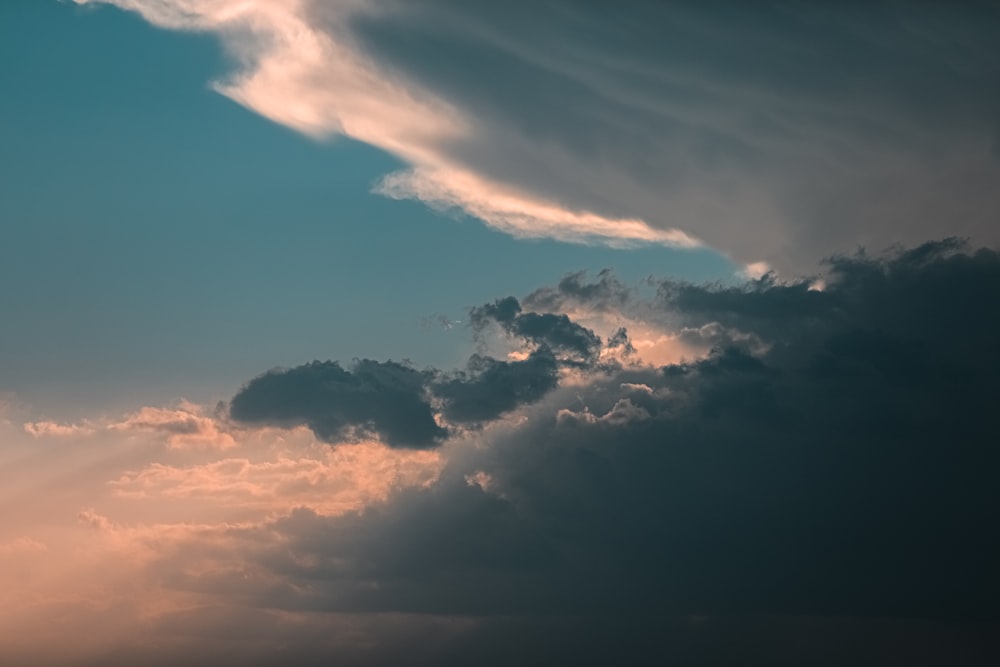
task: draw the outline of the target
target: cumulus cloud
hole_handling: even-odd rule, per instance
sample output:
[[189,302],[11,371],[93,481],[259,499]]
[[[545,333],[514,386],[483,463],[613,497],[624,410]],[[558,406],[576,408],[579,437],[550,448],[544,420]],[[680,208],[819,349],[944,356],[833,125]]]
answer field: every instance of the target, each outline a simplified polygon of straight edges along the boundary
[[582,271],[570,274],[561,279],[556,286],[539,288],[524,298],[524,303],[527,307],[540,310],[565,312],[582,305],[589,311],[608,312],[606,311],[620,312],[635,297],[634,290],[620,282],[609,268],[597,273],[596,280],[588,282],[586,272]]
[[425,391],[430,374],[400,363],[360,360],[348,371],[336,362],[316,362],[290,369],[277,369],[251,380],[233,399],[229,410],[233,418],[244,423],[276,424],[285,426],[306,425],[320,438],[334,442],[373,433],[392,446],[421,448],[433,446],[447,434],[435,419]]
[[469,320],[477,337],[494,325],[526,348],[514,352],[507,361],[484,354],[474,354],[462,370],[447,372],[436,369],[418,370],[410,365],[391,361],[358,360],[347,370],[335,361],[316,361],[289,369],[274,369],[248,382],[231,401],[229,415],[239,423],[284,427],[307,426],[321,439],[335,444],[374,436],[391,447],[420,449],[439,446],[449,434],[448,426],[478,426],[542,398],[559,384],[561,372],[567,369],[585,369],[597,365],[604,351],[628,355],[633,350],[626,331],[620,328],[605,344],[600,336],[561,313],[524,312],[516,297],[508,297],[470,309]]
[[523,312],[519,302],[512,296],[489,304],[470,310],[470,321],[475,328],[481,329],[491,322],[499,324],[508,334],[526,339],[534,344],[567,354],[570,358],[583,364],[591,363],[601,347],[601,339],[591,331],[570,320],[565,314]]
[[530,353],[524,360],[505,361],[482,355],[474,355],[469,361],[467,370],[452,373],[436,385],[435,393],[443,403],[443,416],[449,420],[458,423],[474,423],[490,421],[518,407],[538,401],[558,384],[559,363],[550,349],[543,347]]
[[463,211],[513,235],[625,245],[648,242],[690,247],[703,241],[750,266],[803,272],[828,253],[857,243],[881,248],[895,241],[918,242],[948,232],[995,242],[1000,200],[994,186],[1000,176],[996,150],[1000,99],[993,84],[1000,72],[997,10],[982,2],[939,5],[883,2],[862,6],[809,3],[763,5],[629,2],[612,9],[578,1],[486,3],[319,0],[75,0],[82,4],[114,4],[165,28],[218,34],[238,66],[215,90],[275,121],[317,138],[342,134],[384,149],[412,166],[382,179],[376,190],[390,197],[415,197],[435,207]]

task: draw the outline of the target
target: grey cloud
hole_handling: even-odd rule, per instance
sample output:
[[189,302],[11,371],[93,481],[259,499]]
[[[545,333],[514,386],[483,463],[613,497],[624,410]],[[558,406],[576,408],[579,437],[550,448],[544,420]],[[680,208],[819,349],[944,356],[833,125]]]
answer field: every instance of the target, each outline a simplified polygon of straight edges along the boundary
[[500,361],[487,356],[475,355],[471,358],[466,371],[455,373],[435,385],[434,392],[444,403],[443,414],[450,422],[471,423],[490,421],[520,406],[536,402],[558,385],[559,362],[548,347],[542,347],[521,361]]
[[460,107],[476,120],[473,133],[442,148],[453,160],[487,176],[550,199],[608,215],[637,216],[658,227],[679,227],[744,261],[766,260],[784,270],[807,271],[818,258],[855,242],[878,247],[954,232],[996,242],[1000,167],[993,152],[1000,97],[994,84],[1000,74],[1000,13],[989,3],[746,3],[628,2],[614,5],[582,1],[482,3],[425,0],[385,3],[382,11],[357,16],[352,36],[383,67]]
[[627,356],[635,353],[635,349],[630,340],[626,328],[620,327],[607,340],[606,347],[611,350],[618,350],[623,354]]
[[37,652],[0,652],[12,664],[28,663],[42,667],[130,667],[138,663],[152,667],[242,665],[264,667],[292,664],[308,667],[323,667],[333,664],[363,667],[397,664],[456,667],[473,664],[485,667],[624,664],[637,666],[675,664],[715,667],[726,665],[767,665],[791,667],[807,664],[823,667],[893,665],[918,667],[953,664],[988,667],[996,661],[995,626],[988,624],[965,626],[932,620],[849,617],[659,615],[602,617],[582,615],[500,615],[461,618],[423,614],[330,613],[306,615],[275,611],[249,611],[224,607],[196,607],[172,612],[151,624],[154,636],[161,640],[154,651],[131,637],[111,652],[89,660],[78,655],[52,661]]
[[610,269],[604,269],[598,273],[595,281],[587,282],[586,272],[581,271],[567,275],[555,286],[539,288],[523,299],[526,306],[537,310],[548,311],[560,311],[576,305],[585,305],[588,310],[603,312],[611,310],[621,311],[634,295],[634,291],[619,281]]
[[470,319],[474,326],[481,330],[490,320],[498,323],[510,334],[521,337],[536,344],[546,346],[555,351],[570,355],[573,359],[582,363],[592,362],[601,348],[601,339],[590,330],[570,320],[566,315],[550,313],[523,312],[519,302],[513,297],[507,297],[490,304],[472,309]]
[[[470,310],[470,322],[478,334],[494,322],[510,335],[522,338],[536,347],[523,360],[503,361],[479,354],[471,358],[465,370],[443,375],[433,388],[434,395],[443,403],[442,415],[453,423],[472,424],[490,421],[516,408],[536,402],[558,386],[560,368],[568,366],[584,368],[595,365],[603,342],[594,332],[574,322],[564,314],[524,312],[516,297],[507,297]],[[627,335],[623,333],[612,342],[614,346],[628,348]]]
[[[275,369],[252,380],[233,397],[229,411],[234,420],[250,424],[266,424],[288,427],[306,425],[321,439],[334,443],[364,434],[374,434],[393,447],[425,448],[439,445],[449,432],[434,419],[438,411],[449,422],[468,426],[490,421],[517,408],[538,401],[558,385],[560,368],[569,366],[581,368],[595,364],[602,345],[600,337],[561,314],[524,312],[515,297],[508,297],[470,310],[470,322],[479,331],[493,321],[509,333],[531,343],[535,348],[522,360],[504,361],[480,354],[473,355],[464,370],[447,373],[435,369],[419,370],[403,363],[360,360],[347,370],[334,361],[316,361],[290,369]],[[612,345],[628,350],[627,335],[621,332]]]
[[485,327],[491,322],[495,322],[509,326],[522,311],[520,304],[515,297],[509,296],[488,304],[474,308],[470,312],[470,321],[477,330]]
[[[779,284],[771,275],[739,286],[725,287],[702,286],[667,280],[658,285],[659,308],[675,313],[682,321],[696,326],[715,321],[727,328],[752,333],[764,341],[780,344],[772,356],[803,350],[834,335],[859,330],[881,331],[903,338],[919,335],[944,354],[946,342],[960,342],[991,355],[992,346],[986,343],[996,321],[979,305],[997,294],[996,277],[992,274],[997,254],[988,248],[967,254],[965,241],[952,238],[872,257],[864,252],[835,256],[827,260],[826,288],[822,291],[811,289],[812,280]],[[972,320],[960,331],[954,330],[954,322]],[[938,317],[927,317],[930,308]],[[975,285],[973,275],[983,280]]]
[[252,380],[234,396],[229,409],[234,420],[252,424],[274,424],[288,427],[306,425],[324,440],[337,441],[353,436],[355,430],[375,432],[391,447],[433,447],[447,432],[435,422],[431,407],[426,397],[427,373],[399,363],[360,360],[348,371],[335,361],[315,362],[287,370],[273,370]]
[[457,614],[552,614],[597,618],[609,615],[643,618],[675,614],[737,615],[788,614],[948,619],[954,623],[998,619],[994,601],[999,593],[996,473],[1000,466],[993,412],[998,402],[1000,315],[991,305],[1000,302],[1000,254],[991,250],[967,251],[951,241],[877,257],[851,256],[834,260],[825,293],[798,292],[795,285],[760,283],[741,291],[716,286],[661,305],[692,304],[691,321],[735,319],[752,334],[780,340],[766,351],[724,347],[701,361],[656,368],[634,366],[592,372],[586,385],[549,389],[543,399],[523,409],[524,420],[492,430],[484,446],[455,449],[436,486],[405,491],[385,505],[345,518],[320,517],[304,511],[268,528],[282,533],[282,551],[268,567],[296,584],[278,605]]

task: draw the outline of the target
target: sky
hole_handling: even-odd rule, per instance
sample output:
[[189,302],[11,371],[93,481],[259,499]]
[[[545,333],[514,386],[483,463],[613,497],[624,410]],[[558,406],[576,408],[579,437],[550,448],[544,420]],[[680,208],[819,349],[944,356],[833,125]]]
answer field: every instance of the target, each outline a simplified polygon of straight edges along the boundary
[[997,406],[1000,353],[1000,12],[989,2],[756,3],[386,0],[7,0],[0,4],[0,510],[0,662],[16,665],[539,664],[995,664],[1000,655]]

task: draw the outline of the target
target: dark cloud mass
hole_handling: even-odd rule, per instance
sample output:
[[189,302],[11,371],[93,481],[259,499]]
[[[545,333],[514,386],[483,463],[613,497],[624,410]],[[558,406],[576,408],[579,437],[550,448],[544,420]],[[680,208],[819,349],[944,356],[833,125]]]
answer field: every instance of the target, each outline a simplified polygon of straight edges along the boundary
[[[466,370],[443,376],[432,390],[443,403],[443,415],[450,421],[458,423],[479,423],[489,421],[521,406],[535,403],[558,385],[560,368],[589,368],[597,362],[603,340],[592,331],[572,321],[564,314],[524,312],[516,297],[507,297],[470,310],[470,322],[477,334],[481,334],[493,323],[510,335],[521,339],[535,348],[522,360],[504,361],[478,354],[470,359]],[[609,347],[621,347],[628,344],[627,336],[623,330],[608,343]]]
[[435,386],[435,394],[444,401],[444,416],[451,421],[461,423],[472,423],[490,421],[509,411],[526,404],[534,403],[557,386],[559,363],[549,348],[544,347],[531,353],[526,360],[518,361],[503,361],[476,354],[470,359],[467,371],[455,373]]
[[[291,369],[274,369],[250,381],[231,401],[230,416],[238,422],[284,426],[307,425],[319,438],[334,443],[373,434],[392,447],[424,448],[438,445],[448,432],[436,422],[430,401],[433,396],[440,403],[442,416],[455,425],[474,425],[494,419],[518,407],[534,403],[557,386],[560,367],[584,368],[595,363],[603,344],[600,337],[561,314],[523,312],[517,298],[509,297],[470,310],[471,325],[480,332],[494,322],[509,334],[524,340],[534,348],[522,360],[504,361],[480,354],[472,355],[464,371],[445,373],[433,369],[422,371],[397,362],[357,361],[348,371],[335,361],[316,361]],[[609,343],[612,348],[628,348],[627,333],[621,329]]]
[[521,337],[535,344],[568,354],[574,359],[582,363],[592,362],[601,348],[601,340],[592,331],[573,322],[565,315],[549,313],[523,312],[520,303],[513,297],[508,297],[471,310],[470,321],[478,330],[486,327],[490,321],[495,321],[509,334]]
[[271,424],[288,427],[302,425],[308,426],[321,439],[336,442],[369,432],[376,434],[391,446],[410,447],[430,447],[447,434],[436,422],[425,392],[428,374],[401,363],[360,360],[348,371],[335,361],[315,362],[287,370],[277,369],[253,379],[231,400],[230,413],[235,420],[252,424]]
[[[414,370],[390,364],[391,388],[431,386],[451,422],[486,422],[516,408],[520,417],[469,435],[481,446],[456,448],[436,485],[407,491],[360,514],[330,518],[303,509],[266,528],[281,536],[281,552],[256,555],[288,588],[271,590],[266,604],[283,608],[511,618],[537,629],[537,614],[577,628],[600,625],[599,642],[628,639],[651,650],[633,664],[650,664],[687,651],[694,635],[678,631],[675,654],[653,640],[677,619],[693,613],[716,631],[734,622],[731,639],[755,650],[749,622],[722,619],[761,619],[763,635],[803,618],[844,619],[815,622],[812,648],[885,617],[901,619],[910,648],[953,631],[973,633],[953,649],[966,664],[987,664],[997,645],[984,639],[1000,620],[1000,537],[998,533],[1000,456],[995,411],[1000,402],[1000,253],[945,240],[881,256],[851,255],[830,259],[822,292],[812,280],[783,284],[770,277],[731,287],[662,282],[648,307],[670,312],[689,326],[753,334],[755,345],[725,344],[699,360],[656,368],[640,364],[576,366],[587,382],[558,388],[556,349],[580,352],[555,340],[591,340],[567,318],[539,312],[522,330],[520,303],[509,298],[474,311],[538,343],[526,360],[511,363],[477,355],[467,371],[429,383]],[[247,414],[248,397],[282,401],[281,418],[323,423],[307,406],[327,405],[301,388],[283,396],[280,374],[256,379],[234,402],[234,414]],[[353,397],[369,371],[316,363],[288,373],[313,375],[322,401],[346,393]],[[941,649],[922,654],[899,649],[902,662],[868,656],[858,664],[943,664]],[[771,639],[769,665],[817,657],[803,646],[783,654]],[[571,291],[577,307],[603,293],[580,291],[581,277]],[[597,664],[608,656],[598,650],[578,656],[579,664]],[[732,664],[732,656],[699,652],[707,664]],[[876,630],[858,645],[889,650]],[[631,632],[600,620],[634,619]],[[326,373],[351,390],[329,390]],[[555,645],[552,637],[534,648],[543,654]],[[371,420],[381,428],[382,402]],[[544,293],[555,303],[558,286]]]

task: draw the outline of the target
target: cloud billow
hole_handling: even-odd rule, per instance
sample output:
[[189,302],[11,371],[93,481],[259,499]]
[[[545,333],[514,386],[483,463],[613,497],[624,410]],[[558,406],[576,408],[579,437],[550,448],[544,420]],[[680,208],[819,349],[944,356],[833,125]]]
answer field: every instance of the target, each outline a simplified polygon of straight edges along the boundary
[[518,300],[513,297],[509,297],[474,309],[470,313],[470,322],[478,329],[484,328],[492,321],[500,325],[508,334],[526,339],[534,344],[546,347],[566,354],[583,364],[593,362],[601,347],[601,339],[590,330],[572,321],[565,314],[523,312]]
[[[765,281],[739,288],[687,286],[686,291],[661,290],[654,304],[694,323],[719,322],[751,332],[768,347],[719,347],[702,359],[659,367],[638,364],[584,369],[586,382],[519,394],[511,389],[503,410],[520,403],[520,418],[490,432],[489,445],[454,455],[433,487],[408,491],[356,517],[306,517],[279,525],[294,562],[363,563],[377,590],[330,582],[331,571],[286,574],[353,608],[438,613],[662,614],[667,613],[857,615],[958,619],[997,619],[994,601],[999,593],[996,476],[1000,462],[992,413],[998,401],[1000,318],[990,304],[1000,302],[1000,254],[991,250],[967,251],[957,242],[941,242],[877,257],[858,255],[832,260],[825,290]],[[464,389],[489,406],[469,377],[434,390],[452,402],[450,418],[486,420],[504,410],[475,411],[460,400]],[[486,308],[499,322],[514,322],[518,312],[505,300]],[[492,384],[504,362],[480,360],[483,385]]]
[[455,373],[435,385],[435,395],[444,402],[443,415],[450,421],[457,423],[480,423],[494,420],[503,414],[524,405],[534,403],[558,385],[559,362],[549,348],[544,347],[531,353],[526,359],[519,361],[504,361],[481,355],[475,355],[470,359],[467,370]]
[[[537,402],[558,385],[560,368],[587,368],[596,362],[603,343],[598,335],[561,314],[525,312],[513,296],[471,310],[471,321],[478,332],[495,322],[507,333],[532,346],[521,360],[499,360],[483,354],[473,354],[464,370],[447,373],[436,369],[418,370],[407,364],[361,360],[346,369],[334,361],[316,361],[290,369],[274,369],[250,381],[231,400],[230,415],[237,422],[288,427],[307,425],[321,440],[336,443],[367,436],[378,438],[391,447],[424,448],[439,446],[449,431],[437,421],[436,414],[454,426],[476,426],[496,419],[517,408]],[[622,332],[610,343],[617,346],[627,345],[627,336]]]
[[360,360],[347,370],[335,361],[315,362],[290,369],[273,370],[250,381],[231,401],[230,412],[233,419],[249,424],[269,424],[287,426],[307,425],[321,440],[336,441],[371,432],[391,446],[420,448],[435,446],[447,433],[436,422],[425,389],[429,374],[400,363]]

